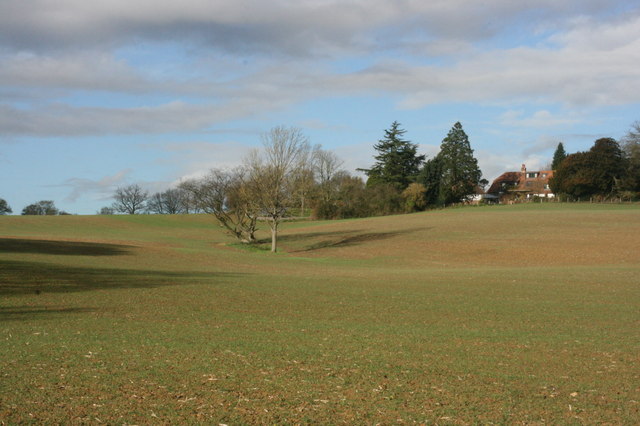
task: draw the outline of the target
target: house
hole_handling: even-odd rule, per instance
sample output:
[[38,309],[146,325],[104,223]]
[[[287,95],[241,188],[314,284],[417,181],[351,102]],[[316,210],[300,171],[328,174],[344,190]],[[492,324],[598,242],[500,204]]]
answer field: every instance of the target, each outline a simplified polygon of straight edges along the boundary
[[542,198],[551,198],[555,197],[549,187],[549,180],[553,175],[553,170],[528,171],[523,163],[520,173],[511,171],[504,173],[494,180],[487,193],[499,198],[501,202],[507,202],[527,200],[535,197]]

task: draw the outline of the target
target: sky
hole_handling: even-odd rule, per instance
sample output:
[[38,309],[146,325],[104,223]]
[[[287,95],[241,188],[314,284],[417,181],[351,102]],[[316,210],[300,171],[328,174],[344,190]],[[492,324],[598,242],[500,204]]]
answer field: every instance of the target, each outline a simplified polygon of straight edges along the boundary
[[485,178],[491,180],[507,170],[539,169],[549,164],[559,141],[569,153],[588,150],[598,137],[621,138],[640,117],[640,6],[636,0],[430,0],[91,0],[0,0],[0,194],[18,215],[24,206],[40,200],[53,200],[58,208],[74,214],[92,214],[111,203],[116,187],[137,183],[152,192],[162,191],[189,177],[202,176],[209,168],[238,166],[250,149],[261,146],[261,135],[276,126],[299,127],[311,141],[337,153],[349,173],[373,165],[374,145],[395,120],[406,130],[405,138],[419,145],[419,152],[432,158],[453,125],[461,121]]

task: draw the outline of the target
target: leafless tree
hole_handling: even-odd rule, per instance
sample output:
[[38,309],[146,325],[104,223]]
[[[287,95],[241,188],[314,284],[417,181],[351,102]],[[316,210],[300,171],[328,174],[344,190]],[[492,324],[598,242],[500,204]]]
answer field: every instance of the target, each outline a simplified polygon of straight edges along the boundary
[[115,203],[114,201],[113,208],[118,212],[130,214],[135,214],[144,209],[145,208],[145,204],[148,198],[148,192],[144,190],[139,184],[135,184],[122,187],[118,187],[114,195]]
[[315,184],[315,180],[313,170],[310,163],[309,165],[302,167],[298,170],[293,178],[293,190],[300,204],[300,216],[304,216],[307,205],[307,201],[314,192]]
[[631,127],[627,133],[622,139],[622,148],[627,158],[640,158],[640,121],[635,121],[631,126]]
[[216,217],[220,225],[226,229],[239,240],[245,243],[255,242],[255,237],[257,218],[257,213],[254,209],[254,205],[248,198],[246,190],[246,172],[241,167],[231,170],[212,169],[204,178],[189,180],[181,183],[179,188],[189,194],[192,203],[195,208]]
[[178,188],[172,188],[162,192],[156,193],[151,196],[147,203],[147,208],[149,212],[160,214],[176,214],[185,213],[187,209],[187,194],[185,190]]
[[313,166],[314,174],[318,182],[321,200],[326,203],[331,201],[334,197],[336,187],[335,182],[335,176],[339,173],[343,163],[336,154],[331,151],[325,150],[318,146],[313,150]]
[[277,252],[277,238],[279,225],[286,215],[288,210],[295,202],[295,177],[304,166],[310,149],[307,137],[297,128],[290,128],[279,126],[262,135],[264,148],[262,152],[254,151],[245,160],[249,173],[247,184],[247,188],[250,199],[260,215],[266,218],[271,229],[272,239],[271,252]]

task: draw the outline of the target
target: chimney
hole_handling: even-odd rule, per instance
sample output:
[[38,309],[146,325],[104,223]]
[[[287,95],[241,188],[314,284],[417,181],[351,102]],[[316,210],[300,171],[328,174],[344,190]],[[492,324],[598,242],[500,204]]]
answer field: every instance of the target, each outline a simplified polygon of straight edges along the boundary
[[526,165],[524,164],[522,164],[521,169],[521,173],[526,173]]

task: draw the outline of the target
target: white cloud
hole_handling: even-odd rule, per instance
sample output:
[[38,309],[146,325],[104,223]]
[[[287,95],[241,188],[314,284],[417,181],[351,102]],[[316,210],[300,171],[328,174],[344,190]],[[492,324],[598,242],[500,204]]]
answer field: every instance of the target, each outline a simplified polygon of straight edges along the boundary
[[[147,0],[131,3],[118,0],[92,2],[35,0],[31,2],[4,2],[0,4],[0,44],[6,53],[0,57],[0,86],[15,99],[0,105],[0,131],[1,135],[66,136],[203,131],[213,124],[279,111],[298,102],[319,97],[386,94],[397,100],[400,108],[416,109],[439,103],[520,104],[530,102],[567,105],[575,109],[605,105],[623,105],[640,101],[640,9],[611,18],[603,12],[629,9],[630,2],[597,0],[560,2],[548,0],[534,3],[493,0],[480,6],[468,1],[418,1],[352,0],[207,2],[194,0],[179,3]],[[26,95],[18,108],[19,93],[33,93],[44,88],[54,92],[57,99],[83,91],[95,91],[170,96],[177,101],[163,104],[155,98],[144,106],[132,107],[113,96],[99,107],[29,102]],[[132,42],[161,43],[174,40],[192,53],[187,61],[176,65],[174,58],[159,59],[153,70],[116,57],[112,46],[130,46]],[[535,45],[491,49],[478,41],[509,36],[516,25],[528,29],[540,26],[541,19],[551,36]],[[227,68],[229,55],[217,61],[193,59],[210,53],[202,44],[228,51],[234,59],[251,58],[247,51],[265,53],[235,77],[215,70]],[[504,125],[534,127],[571,124],[574,117],[555,117],[542,109],[529,118],[511,112],[501,118]],[[331,60],[352,54],[373,55],[367,62],[375,64],[358,72],[331,72]],[[428,55],[445,55],[444,61],[430,64]],[[266,58],[273,50],[292,57]],[[192,74],[175,74],[192,66]],[[51,102],[51,92],[41,96]]]
[[26,135],[44,137],[125,134],[153,134],[202,131],[214,124],[260,114],[268,108],[277,108],[278,101],[271,102],[268,97],[263,99],[237,98],[224,105],[208,105],[191,104],[180,101],[176,101],[160,105],[129,108],[75,107],[58,103],[30,109],[22,109],[0,104],[0,134],[22,136]]
[[236,141],[217,143],[193,141],[182,141],[168,144],[164,146],[164,151],[170,155],[159,162],[174,166],[176,179],[171,183],[174,185],[185,179],[198,178],[204,176],[211,168],[219,168],[226,169],[236,167],[242,164],[242,161],[253,147]]
[[524,117],[524,111],[520,110],[509,110],[501,115],[500,120],[501,124],[505,126],[518,127],[528,127],[539,128],[552,127],[575,124],[581,121],[581,120],[577,118],[561,117],[555,116],[550,112],[546,110],[538,110],[529,117]]
[[112,198],[114,192],[117,188],[125,183],[127,178],[131,174],[131,169],[124,169],[111,176],[105,176],[98,180],[94,180],[85,178],[69,178],[62,184],[53,186],[70,187],[71,191],[67,196],[64,201],[75,202],[80,198],[89,195],[94,199],[99,200],[106,200]]
[[17,50],[62,49],[117,45],[133,40],[181,40],[189,42],[196,40],[219,49],[238,52],[279,52],[297,55],[303,54],[354,51],[397,44],[393,40],[404,40],[409,44],[417,39],[431,39],[436,38],[478,40],[492,37],[514,24],[523,27],[532,27],[542,20],[551,25],[579,14],[597,14],[614,8],[629,9],[633,3],[628,1],[582,0],[515,2],[508,0],[491,0],[480,4],[469,0],[428,1],[410,0],[399,2],[391,0],[281,0],[266,2],[262,0],[211,1],[195,0],[172,1],[166,0],[99,0],[90,2],[75,0],[32,0],[28,1],[9,1],[0,3],[0,43]]
[[110,55],[103,53],[86,53],[75,55],[43,56],[23,53],[1,57],[0,78],[0,86],[9,87],[29,88],[78,89],[87,90],[124,91],[137,93],[144,92],[159,88],[157,84],[153,84],[122,61],[117,61]]

